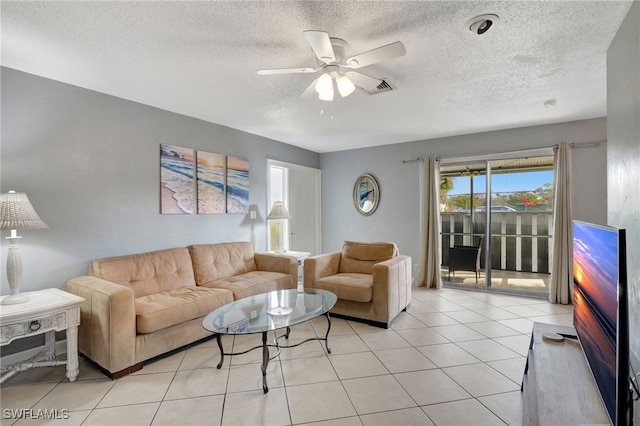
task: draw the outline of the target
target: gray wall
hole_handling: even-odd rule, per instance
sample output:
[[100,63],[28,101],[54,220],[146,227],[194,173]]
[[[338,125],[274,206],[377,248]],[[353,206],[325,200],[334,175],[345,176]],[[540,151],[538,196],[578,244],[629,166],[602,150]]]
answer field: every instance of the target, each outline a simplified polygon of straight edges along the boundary
[[[20,242],[24,268],[22,291],[52,287],[64,288],[69,277],[86,274],[90,260],[101,257],[134,253],[199,243],[234,241],[253,241],[256,250],[266,250],[266,158],[319,168],[319,154],[236,130],[2,67],[1,129],[1,191],[15,190],[26,192],[39,215],[48,225],[49,229],[20,231],[24,239]],[[159,144],[172,144],[196,149],[248,158],[250,162],[250,203],[263,220],[251,226],[246,215],[159,215]],[[7,245],[2,237],[2,294],[9,293],[5,270]]]
[[[368,241],[389,240],[396,242],[401,252],[411,256],[415,266],[418,254],[419,210],[419,199],[418,188],[419,164],[415,162],[403,164],[401,160],[407,160],[434,155],[444,157],[466,156],[515,151],[554,146],[562,141],[581,142],[606,140],[606,118],[588,120],[475,134],[321,154],[323,213],[323,251],[340,250],[344,239]],[[575,179],[573,181],[574,219],[602,223],[606,222],[606,142],[597,146],[577,145],[571,152]],[[352,197],[353,184],[361,173],[371,173],[378,179],[381,189],[380,205],[372,216],[361,216],[354,207]]]
[[[640,373],[640,262],[640,178],[640,2],[635,1],[607,51],[608,107],[608,147],[607,151],[608,185],[608,225],[626,229],[628,269],[630,324],[632,363],[636,373]],[[634,405],[634,424],[640,424],[640,402]]]

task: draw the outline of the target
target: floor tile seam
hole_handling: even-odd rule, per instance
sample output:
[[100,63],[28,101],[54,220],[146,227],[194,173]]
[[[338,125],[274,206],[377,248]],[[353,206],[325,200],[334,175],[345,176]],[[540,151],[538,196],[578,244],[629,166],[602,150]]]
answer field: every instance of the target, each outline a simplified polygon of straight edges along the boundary
[[[39,399],[35,402],[34,402],[32,406],[28,407],[30,409],[34,409],[40,402],[44,400],[44,398],[52,392],[62,383],[64,379],[59,380],[61,381],[55,382],[47,382],[55,385],[48,391]],[[19,384],[15,386],[18,386],[38,385],[42,383],[25,383],[21,385]],[[9,382],[19,375],[20,374],[15,374],[14,377],[9,380]]]
[[[455,365],[457,366],[446,367],[440,370],[445,374],[459,386],[475,399],[482,397],[489,396],[506,393],[515,391],[514,390],[508,391],[491,393],[487,394],[479,395],[478,396],[474,395],[453,377],[443,370],[447,367],[447,369],[454,368],[462,366],[463,365]],[[516,384],[518,387],[522,385],[517,383],[508,377],[485,362],[481,361],[480,364],[484,364],[492,370],[496,372],[501,376],[509,380],[509,382]],[[471,364],[467,364],[463,366],[473,365]]]
[[[322,420],[306,421],[299,423],[295,423],[291,422],[290,424],[291,426],[302,425],[312,425],[316,423],[322,423],[329,422],[342,419],[347,419],[355,417],[357,417],[360,422],[361,425],[363,425],[362,421],[359,418],[359,416],[356,411],[356,414],[352,415],[344,416],[334,417],[327,419]],[[355,412],[355,407],[354,410]]]
[[[415,399],[411,394],[402,384],[398,379],[395,374],[403,374],[401,373],[391,373],[389,374],[398,385],[412,401],[414,405],[414,407],[418,407],[420,406]],[[357,412],[358,416],[372,414],[387,412],[389,410],[383,410],[378,412],[374,412],[359,414],[356,409],[356,414]],[[405,407],[401,408],[398,409],[401,409],[414,408],[412,407]],[[354,380],[352,379],[347,379],[350,380]],[[354,404],[354,408],[355,410],[355,406]]]
[[147,401],[136,403],[129,403],[116,405],[112,405],[104,407],[96,407],[90,411],[94,412],[92,411],[111,409],[125,407],[137,406],[139,405],[156,404],[161,405],[163,401],[161,400],[154,401],[156,400],[152,401]]
[[[285,398],[289,420],[289,424],[292,425],[293,423],[290,405],[287,391],[287,387],[286,381],[284,375],[284,368],[282,364],[282,360],[278,354],[276,359],[280,365],[279,369],[283,386],[282,387],[285,397]],[[224,406],[223,408],[223,413],[221,417],[221,426],[222,426],[222,418],[224,415]],[[274,387],[275,389],[280,387]],[[226,392],[225,394],[225,400],[226,398]]]
[[[318,382],[321,383],[330,383],[334,382],[339,383],[350,404],[352,409],[356,416],[358,416],[358,413],[355,407],[355,405],[345,386],[343,382],[339,377],[336,371],[336,377],[338,377],[338,380],[335,380],[323,382]],[[296,388],[294,387],[313,385],[318,383],[311,383],[309,384],[304,384],[288,386],[291,388]],[[354,417],[352,416],[345,416],[341,417],[336,418],[343,418]],[[288,396],[287,398],[287,403],[289,406]],[[289,407],[289,412],[291,417],[291,411]],[[327,419],[323,420],[318,421],[327,421]],[[328,420],[334,420],[333,419]]]
[[[93,410],[109,408],[128,406],[145,404],[158,403],[158,405],[152,417],[150,424],[152,424],[164,400],[168,393],[169,389],[175,378],[177,374],[178,370],[176,369],[173,373],[173,375],[162,397],[159,401],[147,401],[136,404],[125,404],[106,407],[98,407],[102,401],[106,396],[113,388],[113,386],[107,391],[96,405]],[[160,374],[159,372],[149,374]],[[172,372],[165,372],[162,374],[170,373]]]
[[[100,404],[104,399],[106,396],[114,387],[117,384],[118,380],[112,380],[111,386],[106,390],[102,396],[96,403],[94,407],[90,409],[80,410],[75,410],[78,411],[90,411],[90,413],[86,416],[88,417],[91,413],[92,412],[97,409]],[[53,388],[52,388],[50,392],[52,392],[56,389],[58,385],[57,385]],[[63,383],[64,379],[59,383],[59,384]],[[37,402],[43,401],[41,400]],[[37,403],[33,405],[35,406]]]
[[[457,344],[460,343],[465,343],[463,342],[452,342],[452,344],[456,346],[459,349],[463,351],[477,361],[478,362],[472,362],[461,364],[458,365],[466,365],[480,363],[485,363],[477,357]],[[447,367],[440,367],[442,368],[446,368],[453,367],[455,366],[451,366]]]
[[224,392],[219,392],[202,394],[187,396],[183,396],[179,397],[171,398],[164,397],[161,402],[168,402],[186,400],[191,399],[202,398],[218,396],[222,396],[226,394],[226,391],[222,391]]
[[[500,420],[506,425],[509,425],[508,421],[507,421],[501,417],[498,413],[493,411],[489,406],[483,403],[480,399],[481,398],[485,397],[485,396],[481,396],[483,397],[475,398],[478,403],[480,404],[495,416]],[[507,392],[502,392],[504,393],[500,393],[491,395],[486,395],[486,396],[490,396],[499,395],[505,393],[509,393]]]
[[[514,337],[518,337],[522,335],[523,335],[522,333],[521,335],[507,336],[499,337],[495,338],[491,338],[494,342],[508,349],[522,357],[522,356],[526,356],[522,354],[502,343],[496,340],[498,339]],[[527,336],[529,339],[530,341],[530,336]]]
[[[448,337],[444,335],[437,330],[432,330],[434,331],[447,340],[448,342],[453,343],[465,342],[481,340],[485,340],[486,339],[471,338],[467,339],[467,338],[452,340]],[[465,325],[465,327],[469,328],[470,330],[479,334],[482,334],[478,332]],[[465,324],[460,324],[463,325]]]
[[[232,366],[230,365],[224,365],[219,369],[215,366],[200,366],[192,368],[179,369],[175,369],[176,373],[186,372],[190,372],[196,370],[216,370],[228,369]],[[167,371],[163,371],[162,373],[168,373],[173,371],[171,370]],[[240,365],[242,364],[237,364]]]
[[[387,374],[393,374],[377,355],[374,350],[369,350],[371,351],[363,352],[359,352],[362,353],[366,353],[370,352],[374,357],[384,368],[387,372]],[[352,378],[341,378],[332,362],[331,357],[328,357],[329,361],[333,367],[334,371],[340,380],[347,380]],[[372,374],[374,375],[369,375],[357,377],[352,377],[355,378],[373,377],[385,375],[386,374]],[[349,354],[338,354],[341,355],[351,355]]]
[[[219,422],[218,426],[222,426],[227,398],[229,387],[229,383],[231,375],[231,358],[225,368],[228,370],[226,376],[224,391]],[[232,341],[231,346],[232,352],[235,345],[236,335],[232,335]],[[218,368],[216,364],[216,370]],[[222,365],[220,369],[223,367]],[[222,355],[219,356],[222,357]]]
[[[450,403],[455,402],[471,400],[476,400],[478,399],[474,397],[465,390],[465,392],[470,396],[467,398],[455,398],[451,400],[448,401],[436,402],[428,404],[424,404],[418,405],[419,408],[436,406],[438,405]],[[432,422],[437,426],[437,422],[436,424],[432,419]],[[428,416],[426,412],[424,413]]]
[[[342,383],[343,380],[350,380],[345,378],[345,379],[341,378],[332,360],[334,356],[346,355],[350,355],[356,353],[372,353],[377,360],[382,364],[384,368],[388,370],[384,364],[378,358],[372,350],[367,351],[357,352],[342,354],[326,354],[328,360],[336,376],[341,383],[341,384],[348,396],[346,389]],[[350,398],[350,401],[355,411],[355,406]],[[367,375],[363,377],[368,377]],[[357,378],[362,378],[361,376]]]
[[[516,318],[501,320],[494,320],[497,322],[502,325],[511,329],[517,332],[522,335],[531,334],[529,333],[525,333],[521,331],[509,326],[509,325],[504,324],[501,322],[499,321],[510,321],[516,319],[527,319],[522,317],[520,318]],[[509,336],[504,336],[507,337]]]

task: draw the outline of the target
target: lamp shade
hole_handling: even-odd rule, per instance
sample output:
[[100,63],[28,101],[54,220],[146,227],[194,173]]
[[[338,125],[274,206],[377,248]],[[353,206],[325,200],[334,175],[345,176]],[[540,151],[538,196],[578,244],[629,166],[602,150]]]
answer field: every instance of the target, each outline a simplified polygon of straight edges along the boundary
[[274,220],[279,219],[290,219],[289,213],[284,205],[283,201],[276,201],[273,205],[271,210],[266,219]]
[[25,193],[10,191],[5,194],[0,194],[0,230],[26,229],[36,229],[48,227],[40,218],[34,209]]
[[355,91],[355,86],[351,80],[345,75],[342,75],[336,79],[337,86],[339,92],[342,97],[346,97]]
[[318,79],[315,88],[319,95],[319,99],[325,101],[332,101],[334,97],[334,93],[333,80],[330,74],[324,72]]
[[325,93],[331,89],[331,91],[333,87],[333,83],[331,75],[327,73],[323,73],[318,79],[315,86],[315,90],[320,94]]

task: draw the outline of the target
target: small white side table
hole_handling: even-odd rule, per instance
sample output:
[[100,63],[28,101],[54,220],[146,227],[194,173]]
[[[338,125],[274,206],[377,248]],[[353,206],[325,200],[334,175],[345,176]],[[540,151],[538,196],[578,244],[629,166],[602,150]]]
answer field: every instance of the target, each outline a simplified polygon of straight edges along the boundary
[[[34,357],[26,361],[2,367],[1,383],[19,372],[35,367],[47,367],[67,364],[67,370],[66,375],[70,382],[74,382],[79,373],[77,339],[80,320],[80,305],[84,302],[83,298],[77,296],[58,289],[53,288],[38,291],[23,293],[29,295],[29,301],[20,304],[10,305],[0,305],[0,346],[5,346],[14,340],[40,334],[45,333],[45,348]],[[67,361],[59,361],[55,359],[55,332],[66,330],[67,356]]]

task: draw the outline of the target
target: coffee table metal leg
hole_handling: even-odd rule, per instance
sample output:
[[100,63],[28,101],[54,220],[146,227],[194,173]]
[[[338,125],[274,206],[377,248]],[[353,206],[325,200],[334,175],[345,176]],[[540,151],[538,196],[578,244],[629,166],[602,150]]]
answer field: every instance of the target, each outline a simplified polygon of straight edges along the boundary
[[328,337],[331,327],[331,321],[330,317],[329,312],[325,312],[327,313],[325,314],[328,322],[328,328],[325,337],[325,346],[328,354],[331,354],[331,350],[328,346]]
[[217,366],[217,369],[221,369],[224,359],[224,354],[221,337],[221,334],[216,334],[216,338],[220,351],[220,361]]
[[263,332],[262,333],[263,356],[262,368],[261,366],[263,378],[263,391],[265,394],[268,393],[268,389],[266,376],[267,372],[267,367],[269,359],[269,352],[267,344],[267,331]]

